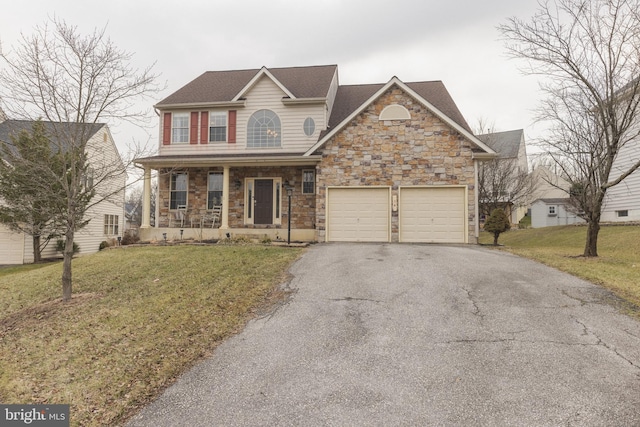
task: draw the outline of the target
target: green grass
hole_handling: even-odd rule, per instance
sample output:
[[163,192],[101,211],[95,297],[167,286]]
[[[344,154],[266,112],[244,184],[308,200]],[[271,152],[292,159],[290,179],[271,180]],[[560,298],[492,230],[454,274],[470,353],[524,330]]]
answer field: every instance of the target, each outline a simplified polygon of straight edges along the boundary
[[[599,234],[598,245],[599,258],[582,258],[586,236],[586,226],[560,226],[521,230],[512,230],[500,236],[499,243],[503,245],[502,249],[524,257],[530,258],[603,286],[611,290],[620,297],[640,307],[640,226],[603,226]],[[479,243],[488,244],[492,243],[492,236],[483,231]]]
[[218,343],[241,329],[248,319],[286,295],[278,286],[285,281],[287,268],[301,253],[301,249],[253,245],[221,246],[132,247],[109,250],[74,260],[74,296],[68,304],[61,303],[60,263],[0,274],[0,403],[71,403],[71,424],[85,426],[114,425],[120,423],[174,381],[177,376],[215,348]]

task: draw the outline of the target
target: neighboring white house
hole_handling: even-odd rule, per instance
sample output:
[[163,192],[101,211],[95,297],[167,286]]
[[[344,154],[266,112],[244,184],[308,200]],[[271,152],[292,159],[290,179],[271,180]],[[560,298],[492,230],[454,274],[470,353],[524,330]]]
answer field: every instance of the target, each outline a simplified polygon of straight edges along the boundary
[[[602,214],[601,221],[606,222],[615,222],[640,221],[640,170],[637,170],[614,187],[608,188],[605,198]],[[640,159],[640,140],[635,140],[628,143],[621,148],[613,164],[609,180],[615,179],[627,170]]]
[[578,223],[584,223],[584,220],[579,217],[568,209],[569,205],[569,198],[545,198],[534,201],[531,208],[531,224],[532,228],[538,228],[551,226],[577,224]]
[[[477,137],[495,151],[498,155],[497,161],[502,165],[498,168],[504,168],[503,171],[511,171],[508,176],[515,176],[529,171],[524,133],[522,129],[513,130],[477,135]],[[511,223],[516,224],[523,218],[527,211],[527,205],[523,203],[519,203],[514,206],[511,199],[507,197],[505,202],[503,208],[510,217]],[[479,167],[481,171],[485,164],[480,164]],[[500,177],[502,173],[498,172],[494,175]],[[479,200],[481,206],[484,200]],[[490,167],[496,167],[489,163]]]
[[[76,233],[75,240],[80,249],[79,255],[97,252],[102,241],[117,238],[124,231],[124,189],[126,181],[126,173],[112,136],[106,124],[97,124],[92,126],[92,134],[87,145],[87,152],[96,187],[97,198],[105,194],[114,194],[89,209],[86,216],[90,221],[86,226]],[[28,235],[10,231],[6,226],[0,223],[0,264],[20,264],[33,262],[33,250],[32,237]],[[0,143],[10,143],[12,135],[16,135],[23,129],[31,131],[33,122],[20,120],[8,120],[0,114]],[[56,251],[56,241],[51,241],[42,252],[42,258],[53,257],[59,255]],[[123,169],[114,173],[118,169],[118,165]],[[109,168],[110,173],[106,175]]]

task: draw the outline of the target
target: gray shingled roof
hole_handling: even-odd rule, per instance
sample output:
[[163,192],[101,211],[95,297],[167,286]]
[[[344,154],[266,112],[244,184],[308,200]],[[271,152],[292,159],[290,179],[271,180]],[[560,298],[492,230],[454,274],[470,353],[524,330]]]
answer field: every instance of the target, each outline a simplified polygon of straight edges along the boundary
[[[206,72],[158,103],[156,106],[200,103],[229,102],[259,73],[260,69],[221,71],[212,71]],[[337,68],[336,64],[306,67],[274,68],[266,69],[295,96],[299,98],[307,98],[326,97]],[[374,84],[339,86],[329,122],[329,130],[340,123],[386,84]],[[472,132],[444,85],[441,81],[408,82],[406,85],[467,131]]]
[[[329,123],[329,129],[331,129],[339,124],[386,84],[368,84],[366,85],[353,85],[339,86]],[[447,116],[468,131],[471,132],[470,128],[442,82],[443,81],[430,81],[426,82],[417,82],[405,83],[407,86]]]
[[520,145],[523,140],[523,130],[521,129],[515,130],[477,135],[478,140],[479,139],[491,148],[498,153],[500,158],[517,158]]
[[[181,104],[217,102],[229,102],[256,76],[260,69],[252,69],[248,70],[222,71],[210,71],[206,72],[164,99],[157,104],[157,106]],[[266,69],[295,96],[299,98],[307,98],[326,97],[337,66],[333,65],[320,66],[277,68]]]
[[[26,120],[7,120],[0,123],[0,144],[6,143],[9,148],[13,146],[11,137],[17,137],[22,130],[25,130],[31,132],[34,121]],[[90,124],[85,125],[89,132],[86,138],[90,138],[102,128],[104,124],[97,123],[92,125]],[[43,121],[46,130],[49,134],[53,134],[53,122]],[[79,126],[82,124],[76,123],[66,123],[66,125],[72,126]]]

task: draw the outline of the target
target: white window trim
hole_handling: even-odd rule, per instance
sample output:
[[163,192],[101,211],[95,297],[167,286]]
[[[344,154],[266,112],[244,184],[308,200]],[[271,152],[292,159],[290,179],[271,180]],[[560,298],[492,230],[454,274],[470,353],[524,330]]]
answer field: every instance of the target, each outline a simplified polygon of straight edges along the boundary
[[[187,209],[188,205],[189,193],[189,173],[185,171],[176,171],[171,173],[169,177],[169,210],[174,211]],[[182,174],[186,175],[186,190],[185,205],[177,205],[177,208],[173,209],[171,207],[171,199],[173,191],[172,186],[172,176]],[[177,191],[179,190],[174,190]]]
[[[312,195],[316,193],[316,174],[314,169],[305,169],[302,171],[301,188],[301,193],[304,195]],[[313,173],[313,191],[311,192],[305,192],[304,189],[304,183],[305,185],[304,177],[306,172],[310,172]]]
[[[187,112],[174,112],[171,116],[171,144],[181,145],[182,144],[189,144],[190,142],[191,116],[191,114]],[[174,141],[174,129],[176,129],[174,126],[174,120],[176,116],[182,116],[186,114],[187,120],[187,136],[186,141]],[[178,129],[183,129],[182,127]]]
[[[212,190],[211,191],[210,184],[211,182],[209,177],[212,175],[218,175],[222,177],[223,177],[223,172],[221,171],[217,171],[213,170],[215,171],[209,171],[207,175],[207,188],[206,205],[206,209],[210,211],[209,206],[209,194]],[[215,190],[218,191],[224,192],[224,191],[223,187],[219,190]]]
[[[245,178],[244,183],[244,223],[247,225],[254,225],[255,209],[255,180],[265,180],[269,179],[273,181],[273,193],[272,197],[273,203],[273,209],[272,213],[273,221],[272,225],[282,225],[283,186],[281,177],[253,177],[249,178]],[[251,212],[251,217],[248,216],[249,211],[247,208],[250,202],[252,207]],[[276,197],[277,188],[280,188],[280,196],[278,201]],[[249,189],[252,189],[252,194],[251,199],[249,199]],[[280,212],[280,216],[276,217],[276,212]],[[276,203],[279,202],[279,207]]]
[[[220,143],[224,143],[228,142],[229,136],[229,116],[228,111],[209,111],[209,115],[207,131],[208,134],[207,137],[208,142],[213,144]],[[211,123],[213,115],[225,115],[225,139],[222,141],[213,141],[210,139],[211,133],[210,131],[212,126]]]
[[119,222],[119,215],[111,214],[104,214],[103,232],[105,228],[109,231],[103,234],[106,236],[115,236],[119,234],[120,225]]

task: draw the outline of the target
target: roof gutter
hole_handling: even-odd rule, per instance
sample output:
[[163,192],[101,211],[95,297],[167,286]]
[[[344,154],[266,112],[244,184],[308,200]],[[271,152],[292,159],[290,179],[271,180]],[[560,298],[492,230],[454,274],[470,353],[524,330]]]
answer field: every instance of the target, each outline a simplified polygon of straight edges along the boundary
[[242,157],[208,158],[204,157],[186,158],[179,156],[160,156],[153,158],[139,159],[135,160],[135,164],[143,167],[148,166],[154,168],[172,167],[172,168],[226,166],[237,167],[266,166],[310,166],[315,165],[321,160],[322,156],[318,155],[303,157],[299,156],[282,156],[271,158],[259,157]]
[[246,103],[244,99],[243,100],[233,101],[210,102],[188,103],[162,104],[157,104],[152,107],[163,110],[170,109],[194,109],[217,108],[236,108],[245,107]]

